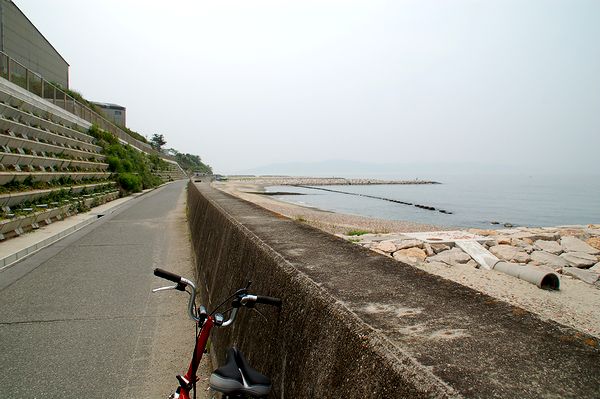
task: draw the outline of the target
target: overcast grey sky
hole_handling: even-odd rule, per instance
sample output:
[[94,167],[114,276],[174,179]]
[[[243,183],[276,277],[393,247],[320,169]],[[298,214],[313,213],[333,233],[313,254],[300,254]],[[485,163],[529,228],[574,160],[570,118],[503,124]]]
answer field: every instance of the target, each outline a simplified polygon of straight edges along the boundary
[[600,0],[459,1],[243,0],[186,1],[108,0],[90,2],[78,0],[13,0],[70,63],[70,85],[89,99],[117,103],[126,107],[129,127],[147,136],[161,132],[168,139],[167,147],[199,155],[217,171],[227,173],[239,172],[267,164],[292,161],[355,160],[378,163],[413,162],[447,162],[515,163],[526,168],[544,163],[544,170],[599,171],[600,163]]

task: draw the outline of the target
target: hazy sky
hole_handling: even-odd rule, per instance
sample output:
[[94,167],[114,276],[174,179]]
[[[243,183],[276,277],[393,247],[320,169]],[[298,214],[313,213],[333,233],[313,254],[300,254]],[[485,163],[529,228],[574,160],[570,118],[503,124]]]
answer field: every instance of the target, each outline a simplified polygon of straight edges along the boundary
[[381,163],[432,162],[455,162],[506,163],[547,170],[600,171],[600,0],[457,1],[243,0],[239,1],[59,0],[13,0],[70,64],[70,86],[89,99],[116,103],[127,107],[128,126],[144,135],[165,134],[169,147],[199,155],[218,172],[233,173],[272,163],[340,159]]

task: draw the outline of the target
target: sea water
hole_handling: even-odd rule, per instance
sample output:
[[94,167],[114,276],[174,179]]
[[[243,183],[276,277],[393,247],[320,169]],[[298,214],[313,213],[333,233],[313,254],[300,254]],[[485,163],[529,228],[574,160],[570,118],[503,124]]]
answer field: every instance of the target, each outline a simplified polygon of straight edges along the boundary
[[[501,176],[497,175],[483,176],[461,176],[442,176],[437,179],[441,184],[399,185],[356,185],[322,186],[322,188],[395,200],[434,207],[436,211],[420,209],[416,207],[368,197],[290,186],[269,186],[266,191],[304,194],[274,196],[280,200],[330,211],[391,220],[403,220],[443,226],[492,228],[504,225],[525,226],[550,226],[580,224],[600,224],[600,176]],[[451,214],[439,213],[439,208],[453,213]]]

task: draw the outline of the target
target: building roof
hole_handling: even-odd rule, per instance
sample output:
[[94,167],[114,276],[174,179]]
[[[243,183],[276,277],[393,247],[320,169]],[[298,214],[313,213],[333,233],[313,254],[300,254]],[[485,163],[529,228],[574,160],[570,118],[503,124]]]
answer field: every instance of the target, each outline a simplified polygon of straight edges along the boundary
[[98,106],[102,108],[109,109],[124,110],[122,111],[126,110],[126,108],[120,105],[116,104],[99,102],[92,102],[93,104]]

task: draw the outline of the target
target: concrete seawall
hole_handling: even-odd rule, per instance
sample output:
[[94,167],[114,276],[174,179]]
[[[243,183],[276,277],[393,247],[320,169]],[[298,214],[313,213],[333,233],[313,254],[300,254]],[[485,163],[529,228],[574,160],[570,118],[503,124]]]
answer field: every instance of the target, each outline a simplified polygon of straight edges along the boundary
[[597,397],[600,391],[600,352],[596,340],[569,328],[553,323],[462,286],[389,259],[299,223],[278,216],[257,206],[227,195],[201,182],[188,187],[188,213],[203,302],[213,307],[250,279],[254,293],[281,297],[285,303],[280,311],[266,307],[261,308],[267,319],[248,311],[241,313],[234,326],[215,332],[213,342],[219,361],[223,361],[224,349],[232,344],[240,347],[254,366],[273,379],[273,398],[295,398],[496,397]]

